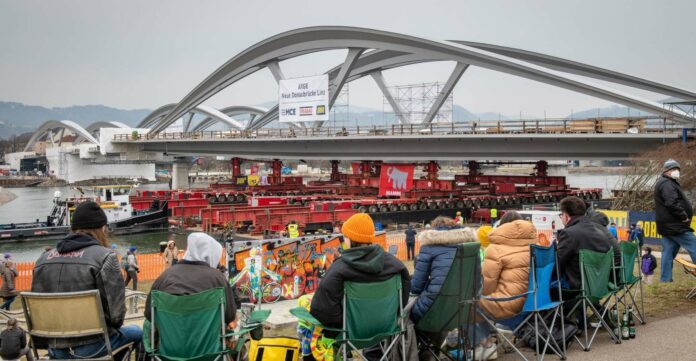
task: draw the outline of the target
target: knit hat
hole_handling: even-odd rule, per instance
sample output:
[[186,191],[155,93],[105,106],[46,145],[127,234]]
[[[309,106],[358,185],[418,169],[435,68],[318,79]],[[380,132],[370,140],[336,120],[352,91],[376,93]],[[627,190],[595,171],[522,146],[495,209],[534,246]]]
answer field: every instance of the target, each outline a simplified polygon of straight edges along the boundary
[[490,242],[489,239],[489,233],[491,233],[493,229],[490,225],[485,225],[478,228],[477,237],[481,245],[481,248],[487,248]]
[[98,204],[92,201],[86,201],[86,202],[79,204],[76,208],[73,214],[71,226],[73,230],[82,229],[97,229],[107,224],[107,217],[105,213]]
[[663,173],[670,170],[677,168],[681,168],[679,163],[675,160],[673,159],[669,159],[664,163],[663,170],[662,168]]
[[341,233],[347,237],[352,241],[359,243],[372,243],[374,240],[375,230],[373,221],[369,215],[364,213],[359,213],[352,216],[346,221],[344,223],[341,229]]

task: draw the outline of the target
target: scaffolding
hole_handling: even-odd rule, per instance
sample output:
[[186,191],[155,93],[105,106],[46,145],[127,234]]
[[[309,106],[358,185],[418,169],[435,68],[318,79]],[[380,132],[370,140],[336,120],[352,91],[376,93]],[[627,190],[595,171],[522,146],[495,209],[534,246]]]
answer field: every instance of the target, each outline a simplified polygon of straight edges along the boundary
[[330,110],[330,123],[333,128],[350,126],[350,109],[349,84],[345,83],[337,97],[333,105]]
[[[394,86],[389,88],[390,93],[398,107],[396,110],[392,108],[387,97],[383,95],[383,119],[387,119],[386,115],[393,114],[397,120],[402,119],[407,122],[413,124],[419,124],[423,122],[433,105],[444,88],[445,84],[438,82],[431,83],[413,84]],[[435,124],[451,123],[453,120],[453,92],[450,92],[431,122]]]

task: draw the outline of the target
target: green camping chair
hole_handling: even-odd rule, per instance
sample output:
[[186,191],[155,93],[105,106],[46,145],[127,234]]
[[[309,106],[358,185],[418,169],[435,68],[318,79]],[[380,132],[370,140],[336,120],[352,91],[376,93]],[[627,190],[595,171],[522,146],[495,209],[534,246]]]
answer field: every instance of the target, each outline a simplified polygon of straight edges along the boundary
[[[642,277],[640,266],[641,259],[639,256],[639,245],[635,242],[620,242],[621,258],[621,264],[619,268],[617,286],[622,290],[617,295],[617,301],[623,305],[625,309],[632,309],[632,313],[642,324],[646,323],[644,308]],[[636,276],[636,263],[638,266],[638,271]],[[637,297],[640,292],[640,298]]]
[[[236,354],[239,360],[245,343],[244,336],[261,325],[268,317],[270,311],[254,311],[250,317],[250,322],[237,332],[226,333],[225,310],[226,301],[224,288],[215,288],[192,295],[173,295],[156,290],[151,292],[151,321],[144,321],[144,344],[146,352],[156,360],[195,360],[199,361],[216,360],[228,360],[231,354]],[[235,350],[227,349],[225,338],[242,335]]]
[[351,282],[344,282],[343,314],[343,325],[341,329],[325,327],[303,307],[298,307],[290,310],[291,314],[304,321],[323,328],[328,331],[338,332],[339,334],[335,341],[338,346],[338,354],[342,354],[345,361],[349,352],[356,351],[378,345],[382,345],[383,355],[380,360],[386,360],[397,344],[401,344],[401,355],[405,361],[405,345],[403,335],[405,331],[402,296],[401,277],[397,275],[384,281],[367,283]]
[[[615,285],[610,282],[610,276],[616,268],[614,262],[614,252],[612,248],[608,252],[603,253],[586,250],[580,250],[579,256],[581,276],[581,290],[568,290],[577,292],[578,296],[573,300],[568,301],[573,305],[570,309],[569,314],[573,315],[576,310],[582,310],[582,322],[584,325],[584,343],[576,334],[575,338],[580,344],[585,351],[589,351],[592,343],[599,329],[603,327],[617,344],[621,342],[620,336],[606,323],[605,318],[609,309],[608,305],[616,295],[619,289]],[[588,308],[592,311],[593,315],[598,318],[597,326],[589,326],[594,329],[591,338],[588,333],[588,318],[587,312]],[[599,309],[594,305],[600,305]],[[616,279],[615,272],[613,279]],[[618,320],[614,320],[618,324]]]
[[481,283],[481,264],[479,254],[480,242],[457,244],[457,251],[451,267],[439,294],[430,308],[415,325],[418,334],[419,350],[428,352],[438,360],[442,360],[440,354],[446,355],[447,359],[455,360],[441,350],[441,345],[435,345],[429,340],[422,336],[423,333],[440,333],[459,328],[460,342],[460,354],[463,354],[463,338],[466,334],[463,330],[463,325],[470,324],[474,319],[477,296]]

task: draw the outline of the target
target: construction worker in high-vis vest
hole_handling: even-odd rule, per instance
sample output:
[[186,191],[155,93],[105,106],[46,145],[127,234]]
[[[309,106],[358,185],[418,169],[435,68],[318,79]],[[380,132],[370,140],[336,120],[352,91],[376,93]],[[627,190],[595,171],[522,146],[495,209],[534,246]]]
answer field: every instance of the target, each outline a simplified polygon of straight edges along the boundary
[[299,237],[299,227],[296,221],[292,220],[287,226],[288,232],[288,237],[291,238],[295,238]]
[[456,224],[462,225],[464,224],[464,220],[460,211],[457,211],[456,214],[456,218],[455,216],[454,220]]
[[494,223],[498,217],[498,212],[496,208],[491,208],[490,210],[490,214],[491,224],[495,224]]

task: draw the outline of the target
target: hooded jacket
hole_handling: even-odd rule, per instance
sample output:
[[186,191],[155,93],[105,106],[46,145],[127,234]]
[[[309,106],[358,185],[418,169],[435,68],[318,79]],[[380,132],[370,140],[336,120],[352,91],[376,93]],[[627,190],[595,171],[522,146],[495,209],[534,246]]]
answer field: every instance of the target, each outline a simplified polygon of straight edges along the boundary
[[444,284],[456,254],[458,244],[477,241],[475,231],[470,228],[456,228],[452,229],[427,230],[420,233],[421,248],[415,263],[413,278],[411,284],[411,294],[419,295],[411,311],[411,318],[415,323],[422,318],[431,307]]
[[[528,291],[530,259],[530,245],[537,243],[537,231],[531,222],[524,220],[517,220],[502,225],[492,231],[489,235],[490,244],[486,251],[482,272],[483,276],[483,285],[482,294],[495,298],[505,298],[519,295]],[[496,319],[504,319],[509,318],[517,314],[522,310],[526,297],[522,297],[511,301],[495,302],[482,299],[480,303],[485,312]]]
[[[223,250],[221,245],[211,237],[199,232],[190,234],[187,241],[187,249],[183,260],[166,269],[154,282],[151,289],[161,291],[173,295],[191,295],[214,288],[224,288],[226,297],[225,316],[226,323],[234,321],[236,314],[236,304],[233,290],[225,278],[224,274],[217,269]],[[151,321],[151,297],[148,293],[145,308],[145,318]]]
[[577,289],[581,288],[581,278],[579,260],[579,254],[580,250],[589,250],[597,252],[607,252],[610,248],[614,248],[614,258],[620,262],[621,255],[618,243],[609,232],[607,228],[598,223],[594,222],[584,215],[572,218],[565,228],[558,231],[558,245],[557,249],[559,268],[560,273],[566,280],[568,288]]
[[[119,264],[116,255],[112,250],[100,245],[98,241],[86,235],[80,234],[70,234],[60,241],[55,249],[43,253],[35,264],[31,290],[35,292],[47,293],[84,291],[97,289],[101,298],[105,319],[110,333],[114,333],[123,323],[125,315],[125,287]],[[96,336],[74,339],[46,339],[48,346],[52,348],[62,348],[71,347],[103,341],[103,336]]]
[[656,182],[654,194],[655,212],[657,228],[659,234],[669,236],[695,231],[690,227],[690,223],[684,222],[685,219],[691,220],[693,216],[693,210],[692,206],[686,197],[677,181],[664,175]]
[[342,251],[341,257],[337,258],[327,271],[324,277],[320,282],[311,303],[310,313],[325,326],[339,329],[342,325],[343,313],[342,305],[344,293],[344,282],[349,281],[366,283],[383,281],[400,274],[402,285],[402,300],[404,305],[407,304],[410,286],[410,275],[404,264],[391,254],[387,253],[379,246],[373,245],[354,248]]

